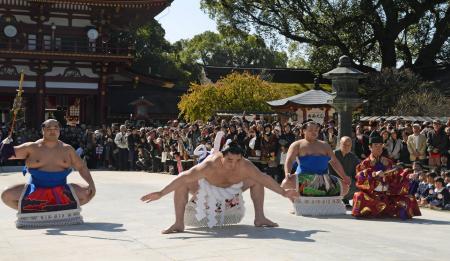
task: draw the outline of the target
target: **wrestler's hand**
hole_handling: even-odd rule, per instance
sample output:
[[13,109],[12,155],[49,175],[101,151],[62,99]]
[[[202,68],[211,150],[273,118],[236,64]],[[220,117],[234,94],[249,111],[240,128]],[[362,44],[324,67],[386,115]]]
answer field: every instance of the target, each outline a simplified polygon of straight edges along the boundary
[[93,198],[94,197],[96,193],[96,189],[94,185],[89,185],[87,189],[87,193],[88,192],[90,198]]
[[288,198],[292,201],[295,201],[295,199],[298,199],[300,195],[299,194],[296,190],[291,189],[287,189],[283,194],[283,196]]
[[292,174],[287,174],[285,178],[283,180],[281,184],[281,187],[284,189],[295,189],[296,187],[296,179],[295,174],[291,176],[288,176]]
[[141,196],[141,201],[143,201],[147,203],[158,200],[159,199],[162,197],[162,193],[160,192],[155,192],[148,194],[142,197]]
[[345,175],[341,178],[343,179],[343,183],[346,185],[350,186],[351,185],[351,181],[350,177],[349,177],[346,175]]
[[295,177],[297,175],[294,173],[286,173],[285,176],[286,177],[290,179]]

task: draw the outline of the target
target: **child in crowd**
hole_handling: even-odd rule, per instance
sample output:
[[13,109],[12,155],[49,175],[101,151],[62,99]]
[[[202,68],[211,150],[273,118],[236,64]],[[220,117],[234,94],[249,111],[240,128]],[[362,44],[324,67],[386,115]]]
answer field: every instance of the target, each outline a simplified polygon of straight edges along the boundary
[[418,161],[414,161],[412,166],[413,170],[413,174],[410,176],[409,193],[411,195],[415,195],[417,192],[420,182],[419,178],[422,173],[422,166]]
[[444,183],[444,179],[441,177],[437,177],[436,176],[434,185],[435,185],[434,193],[429,197],[430,199],[430,208],[435,209],[446,209],[450,210],[450,193],[446,188]]
[[435,172],[430,172],[426,174],[426,185],[422,185],[423,191],[420,191],[420,197],[419,206],[428,207],[431,200],[431,197],[434,193],[434,179],[436,176]]
[[416,199],[420,205],[420,201],[423,194],[424,195],[428,188],[427,178],[426,177],[426,173],[422,172],[423,173],[420,173],[418,178],[419,180],[419,184],[417,190],[415,194]]
[[450,192],[450,171],[447,171],[445,175],[444,182],[446,183],[446,187],[449,192]]

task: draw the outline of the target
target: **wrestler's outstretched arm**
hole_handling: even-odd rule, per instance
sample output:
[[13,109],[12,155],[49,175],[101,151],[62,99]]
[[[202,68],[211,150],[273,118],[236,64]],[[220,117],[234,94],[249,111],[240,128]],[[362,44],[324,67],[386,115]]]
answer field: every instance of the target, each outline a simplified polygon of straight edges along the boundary
[[8,137],[0,143],[0,147],[3,149],[0,152],[0,159],[7,160],[7,159],[11,160],[18,159],[26,159],[28,156],[30,152],[30,148],[34,142],[30,142],[24,143],[18,146],[12,146],[12,144],[13,140]]
[[72,165],[80,174],[80,175],[88,184],[88,192],[90,196],[90,198],[94,197],[96,192],[96,188],[92,177],[89,170],[86,165],[84,161],[78,155],[72,146],[68,146],[69,148],[69,153]]
[[279,194],[284,197],[286,197],[292,200],[294,200],[298,197],[298,193],[294,190],[286,190],[281,187],[280,186],[273,178],[266,174],[260,171],[254,164],[247,160],[245,166],[246,169],[244,173],[251,179],[269,189]]
[[141,197],[141,200],[147,203],[157,200],[175,190],[181,186],[190,183],[197,181],[200,179],[205,177],[205,173],[206,169],[210,168],[212,164],[209,160],[202,163],[197,165],[196,165],[188,170],[183,172],[179,174],[177,178],[176,178],[160,191],[150,193]]

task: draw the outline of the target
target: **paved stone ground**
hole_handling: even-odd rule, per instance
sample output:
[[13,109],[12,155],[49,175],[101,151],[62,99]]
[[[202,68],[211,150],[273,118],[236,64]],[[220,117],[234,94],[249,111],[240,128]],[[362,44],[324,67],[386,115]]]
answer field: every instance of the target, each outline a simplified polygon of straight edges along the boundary
[[[448,244],[450,237],[450,213],[423,209],[423,216],[404,222],[396,220],[356,220],[349,215],[331,218],[315,218],[299,217],[288,213],[291,208],[290,202],[272,192],[266,192],[266,215],[280,224],[280,228],[253,228],[253,211],[249,193],[244,193],[248,211],[242,223],[226,228],[203,229],[189,228],[183,234],[161,235],[160,230],[172,224],[173,220],[172,195],[150,204],[141,203],[139,199],[141,195],[161,188],[174,177],[166,175],[137,172],[122,172],[96,171],[92,174],[97,183],[97,197],[83,208],[84,225],[30,230],[19,230],[14,227],[15,212],[0,204],[0,260],[59,260],[151,260],[400,260],[442,260],[450,256]],[[2,172],[0,176],[0,186],[4,187],[26,180],[21,174]],[[81,181],[77,173],[71,176],[70,181]]]

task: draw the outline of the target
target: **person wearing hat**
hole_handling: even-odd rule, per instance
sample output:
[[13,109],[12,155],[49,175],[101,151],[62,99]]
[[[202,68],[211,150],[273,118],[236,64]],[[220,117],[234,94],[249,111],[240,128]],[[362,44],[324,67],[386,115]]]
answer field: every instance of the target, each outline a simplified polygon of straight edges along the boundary
[[426,151],[427,141],[426,136],[420,133],[421,129],[421,127],[419,123],[414,123],[413,126],[413,134],[409,135],[407,141],[407,146],[410,156],[410,158],[411,162],[420,161],[425,164],[426,156]]
[[353,204],[352,215],[356,217],[397,217],[402,219],[406,219],[421,215],[416,199],[411,195],[409,195],[409,170],[398,167],[394,168],[391,160],[386,157],[382,156],[383,146],[383,141],[380,136],[370,137],[369,144],[371,154],[356,167],[356,186],[360,191],[355,193],[353,199]]

